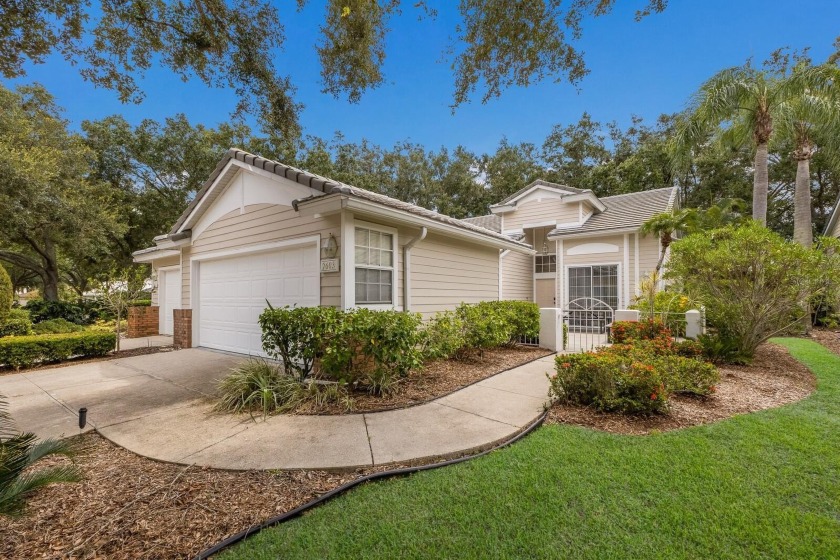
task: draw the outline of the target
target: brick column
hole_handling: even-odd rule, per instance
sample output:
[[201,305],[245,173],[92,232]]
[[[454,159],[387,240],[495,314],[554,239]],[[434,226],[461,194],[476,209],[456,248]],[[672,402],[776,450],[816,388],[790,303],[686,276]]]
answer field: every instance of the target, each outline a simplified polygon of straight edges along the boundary
[[176,348],[192,348],[192,309],[174,309],[174,338],[173,343]]
[[127,325],[126,338],[134,338],[152,336],[159,334],[159,306],[134,306],[128,308],[127,315]]

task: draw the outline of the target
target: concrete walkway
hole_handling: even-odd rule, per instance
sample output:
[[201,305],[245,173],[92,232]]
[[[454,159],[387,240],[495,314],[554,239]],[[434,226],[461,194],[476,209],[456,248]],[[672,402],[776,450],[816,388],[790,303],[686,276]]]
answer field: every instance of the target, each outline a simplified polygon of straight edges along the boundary
[[130,350],[139,348],[165,346],[173,346],[173,337],[165,335],[153,335],[155,336],[132,338],[122,338],[120,341],[120,350]]
[[500,374],[429,403],[395,411],[334,416],[276,416],[254,422],[250,417],[211,414],[208,399],[218,378],[243,358],[200,349],[194,349],[87,364],[87,371],[69,371],[78,366],[0,377],[0,392],[10,397],[12,415],[23,428],[47,437],[78,433],[76,412],[79,406],[87,406],[89,419],[103,436],[134,453],[165,461],[226,469],[301,469],[362,467],[449,455],[485,446],[512,436],[539,416],[547,399],[548,382],[545,374],[553,369],[553,356],[546,357]]

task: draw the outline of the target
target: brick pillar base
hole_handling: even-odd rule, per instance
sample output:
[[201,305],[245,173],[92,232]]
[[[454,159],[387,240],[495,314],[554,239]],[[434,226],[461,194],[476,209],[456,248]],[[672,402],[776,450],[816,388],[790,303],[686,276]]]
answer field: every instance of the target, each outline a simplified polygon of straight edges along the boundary
[[192,348],[192,309],[174,309],[174,334],[173,343],[176,348]]
[[127,338],[134,338],[152,336],[159,334],[159,306],[134,306],[128,308],[127,317],[127,329],[126,334]]

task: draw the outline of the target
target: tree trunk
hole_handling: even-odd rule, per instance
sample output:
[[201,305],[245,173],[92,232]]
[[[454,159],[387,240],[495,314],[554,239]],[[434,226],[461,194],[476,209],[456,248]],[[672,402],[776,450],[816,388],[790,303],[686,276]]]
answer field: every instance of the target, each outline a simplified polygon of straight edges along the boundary
[[767,218],[768,196],[768,187],[769,183],[768,172],[768,146],[766,142],[757,144],[754,165],[753,208],[753,219],[766,226]]
[[46,269],[42,278],[44,291],[42,295],[44,300],[51,301],[59,301],[59,276],[57,267],[53,266]]
[[797,163],[797,167],[794,200],[794,232],[793,237],[796,242],[806,247],[811,247],[813,243],[812,216],[812,211],[810,185],[810,157],[799,157]]

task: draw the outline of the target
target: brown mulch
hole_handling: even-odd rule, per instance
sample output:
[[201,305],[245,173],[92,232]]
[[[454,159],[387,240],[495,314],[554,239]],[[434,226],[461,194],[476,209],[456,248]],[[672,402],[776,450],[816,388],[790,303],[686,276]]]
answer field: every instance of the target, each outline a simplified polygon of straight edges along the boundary
[[[157,462],[137,456],[108,442],[92,432],[79,438],[86,449],[76,460],[83,472],[84,479],[80,483],[52,485],[34,494],[28,502],[26,514],[18,519],[3,519],[0,531],[0,558],[21,559],[52,558],[94,558],[129,559],[190,558],[219,541],[252,525],[294,508],[342,484],[366,474],[362,471],[341,474],[322,471],[224,471]],[[52,459],[53,464],[66,459]]]
[[800,400],[812,393],[816,386],[815,377],[804,365],[792,358],[786,349],[778,345],[767,343],[760,347],[752,364],[748,366],[726,366],[720,368],[721,378],[714,394],[708,397],[672,395],[670,411],[666,415],[638,416],[599,412],[587,407],[554,403],[545,423],[562,423],[588,427],[614,433],[639,435],[672,430],[710,423],[736,415],[776,407]]
[[473,383],[550,354],[548,350],[534,347],[516,346],[492,349],[485,351],[483,357],[476,356],[465,359],[438,360],[425,365],[422,369],[413,372],[405,379],[397,383],[387,395],[378,396],[363,392],[351,392],[349,402],[341,403],[332,402],[318,405],[309,401],[294,412],[301,414],[335,414],[371,412],[403,408],[420,404],[446,395]]
[[813,339],[833,352],[840,355],[840,332],[826,329],[813,329],[810,334]]
[[173,346],[150,346],[116,352],[112,352],[105,356],[90,358],[79,358],[67,360],[56,363],[41,364],[26,368],[15,369],[4,366],[0,366],[0,376],[25,372],[82,364],[138,356],[163,352],[167,352],[175,350]]

